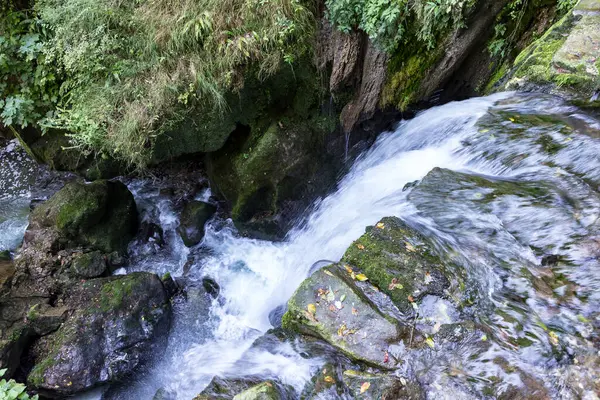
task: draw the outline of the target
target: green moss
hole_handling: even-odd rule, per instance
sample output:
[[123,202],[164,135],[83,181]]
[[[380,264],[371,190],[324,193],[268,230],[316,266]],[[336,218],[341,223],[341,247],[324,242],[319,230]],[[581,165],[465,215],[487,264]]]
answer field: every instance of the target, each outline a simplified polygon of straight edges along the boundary
[[124,299],[133,293],[138,285],[137,278],[134,276],[126,276],[123,278],[107,282],[102,287],[99,300],[100,311],[105,312],[110,312],[118,309],[122,306]]
[[396,224],[393,219],[385,218],[377,226],[371,229],[351,245],[343,256],[342,261],[364,272],[371,283],[378,287],[382,292],[386,293],[401,310],[408,311],[412,308],[408,300],[409,296],[415,296],[416,286],[424,281],[427,273],[432,273],[434,268],[443,268],[444,263],[440,258],[433,254],[430,247],[424,239],[413,230],[404,225]]
[[507,63],[504,63],[495,69],[495,71],[490,78],[483,91],[485,95],[492,93],[495,87],[498,86],[502,79],[506,77],[509,70],[509,67]]
[[53,357],[48,357],[36,364],[28,376],[28,382],[36,387],[40,387],[44,383],[45,379],[45,374],[47,370],[54,366],[56,362]]
[[529,82],[540,84],[549,84],[554,83],[560,86],[570,86],[577,89],[588,86],[590,80],[585,75],[581,74],[557,72],[553,59],[556,53],[560,50],[577,21],[577,17],[570,13],[568,13],[542,36],[542,37],[533,43],[517,56],[514,63],[515,67],[514,78],[519,79],[523,79]]
[[548,154],[553,155],[560,151],[564,146],[556,142],[548,135],[544,134],[539,137],[536,141],[536,143],[540,145],[544,151]]
[[411,105],[420,100],[422,82],[425,78],[428,72],[435,64],[438,60],[442,50],[443,46],[438,46],[438,48],[433,50],[427,50],[424,45],[419,50],[418,46],[416,53],[412,53],[413,47],[407,47],[407,50],[398,52],[390,61],[388,65],[388,69],[387,80],[382,91],[382,97],[381,102],[383,106],[391,105],[401,110],[405,110]]

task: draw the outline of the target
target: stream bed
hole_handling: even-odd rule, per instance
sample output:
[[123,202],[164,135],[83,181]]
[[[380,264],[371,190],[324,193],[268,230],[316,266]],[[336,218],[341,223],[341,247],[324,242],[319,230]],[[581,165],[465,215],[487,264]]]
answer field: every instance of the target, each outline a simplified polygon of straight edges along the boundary
[[[161,387],[179,399],[192,399],[216,376],[231,378],[251,376],[276,380],[295,389],[297,396],[325,360],[306,356],[301,342],[280,342],[269,347],[253,348],[252,343],[279,322],[282,309],[304,279],[317,268],[339,260],[350,244],[384,216],[397,216],[409,222],[465,268],[473,305],[467,310],[470,318],[488,329],[489,335],[457,343],[450,351],[414,350],[404,355],[406,368],[432,399],[461,399],[484,398],[486,384],[496,379],[515,385],[527,384],[519,374],[512,374],[491,361],[499,359],[541,381],[554,399],[597,399],[600,369],[600,121],[556,97],[537,94],[506,93],[433,107],[380,136],[371,149],[359,156],[332,194],[316,201],[310,212],[280,243],[241,237],[231,222],[218,214],[208,224],[203,242],[188,250],[175,230],[179,223],[174,199],[148,179],[126,179],[142,214],[141,218],[162,227],[164,244],[134,242],[130,247],[130,264],[117,273],[144,270],[178,277],[190,288],[203,286],[203,278],[210,277],[221,288],[215,299],[189,292],[187,301],[176,301],[172,331],[164,354],[155,354],[155,364],[104,396],[111,399],[151,399]],[[25,230],[28,206],[38,169],[14,143],[0,152],[0,250],[15,250]],[[438,318],[453,322],[462,316],[448,308]],[[208,188],[193,194],[200,200],[214,201]],[[483,353],[477,343],[482,339],[491,343]],[[87,398],[99,397],[104,388]]]

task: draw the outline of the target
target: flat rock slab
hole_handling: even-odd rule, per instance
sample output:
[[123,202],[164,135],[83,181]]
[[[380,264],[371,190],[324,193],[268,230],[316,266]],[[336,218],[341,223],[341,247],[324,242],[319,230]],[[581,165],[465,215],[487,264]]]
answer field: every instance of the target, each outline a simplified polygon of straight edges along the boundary
[[390,345],[399,341],[401,336],[397,322],[385,315],[365,296],[364,291],[378,291],[371,284],[352,279],[342,265],[333,265],[321,269],[305,280],[288,303],[288,311],[282,320],[284,328],[323,339],[352,358],[380,368],[393,368],[393,363],[386,355]]

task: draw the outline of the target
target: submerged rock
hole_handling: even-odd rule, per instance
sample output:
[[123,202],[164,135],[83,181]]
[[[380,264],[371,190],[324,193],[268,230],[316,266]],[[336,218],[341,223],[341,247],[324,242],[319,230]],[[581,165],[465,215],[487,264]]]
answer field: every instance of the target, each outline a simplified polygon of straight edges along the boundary
[[152,357],[163,346],[158,339],[165,338],[170,326],[171,312],[169,298],[160,280],[156,275],[147,273],[134,273],[129,275],[93,280],[81,284],[73,288],[73,292],[66,301],[73,309],[72,313],[57,331],[43,338],[35,347],[36,361],[33,369],[28,377],[29,384],[49,396],[65,396],[86,390],[98,385],[119,380],[123,378]]
[[215,206],[201,201],[192,201],[186,204],[180,217],[180,224],[177,230],[187,247],[191,247],[196,245],[201,242],[205,233],[205,229],[204,227],[208,220],[215,214],[217,210]]

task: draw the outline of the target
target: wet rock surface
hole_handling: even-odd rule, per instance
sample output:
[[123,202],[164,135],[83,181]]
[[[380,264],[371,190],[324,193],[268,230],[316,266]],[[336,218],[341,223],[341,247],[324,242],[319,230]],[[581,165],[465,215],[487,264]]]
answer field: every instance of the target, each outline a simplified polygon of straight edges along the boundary
[[393,369],[399,367],[399,359],[391,355],[400,342],[407,347],[434,346],[435,334],[441,334],[440,341],[453,335],[442,335],[460,314],[458,310],[461,304],[464,271],[452,262],[442,260],[427,239],[398,218],[384,218],[352,245],[342,259],[341,263],[323,268],[304,281],[288,303],[288,310],[283,319],[283,328],[321,338],[342,351],[352,359],[383,369]]
[[35,347],[36,360],[35,365],[28,378],[28,383],[43,392],[48,391],[52,396],[73,394],[101,384],[122,379],[143,363],[151,358],[163,346],[158,339],[165,339],[170,325],[170,309],[169,298],[160,279],[153,274],[145,273],[135,273],[127,275],[89,281],[73,288],[65,303],[72,313],[57,331],[39,341]]
[[325,267],[314,274],[301,285],[288,304],[288,310],[283,319],[283,328],[318,337],[338,348],[350,357],[384,369],[394,366],[385,360],[385,355],[390,344],[399,340],[400,334],[398,324],[375,305],[363,292],[377,290],[367,282],[354,283],[342,266]]
[[133,196],[121,182],[99,181],[91,184],[71,182],[32,212],[22,248],[16,254],[14,264],[10,259],[0,261],[3,283],[0,293],[0,363],[12,375],[18,369],[22,379],[27,374],[30,387],[52,398],[59,398],[86,390],[101,384],[122,379],[148,360],[161,345],[170,327],[171,310],[169,299],[173,292],[167,289],[175,284],[166,276],[164,284],[155,274],[141,273],[104,278],[115,259],[123,256],[127,244],[137,230],[137,211]]
[[199,201],[193,201],[186,204],[180,217],[180,224],[178,228],[178,231],[187,247],[191,247],[200,243],[204,235],[205,229],[204,227],[208,220],[216,213],[217,209],[214,205]]

